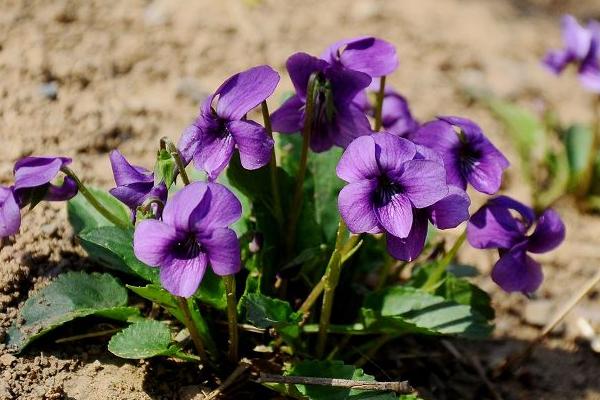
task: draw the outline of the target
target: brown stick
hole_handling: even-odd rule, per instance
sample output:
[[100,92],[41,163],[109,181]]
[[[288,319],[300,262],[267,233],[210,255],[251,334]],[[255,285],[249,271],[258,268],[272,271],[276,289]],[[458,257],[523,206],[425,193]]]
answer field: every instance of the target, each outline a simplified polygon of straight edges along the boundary
[[387,382],[372,382],[333,378],[312,377],[294,376],[287,376],[263,373],[261,372],[256,382],[259,383],[273,383],[294,384],[313,385],[348,388],[358,390],[391,391],[400,394],[409,394],[414,392],[414,390],[407,381]]
[[226,389],[234,384],[246,371],[250,367],[250,363],[248,361],[242,360],[238,366],[223,382],[219,387],[208,394],[203,400],[210,400],[218,398]]

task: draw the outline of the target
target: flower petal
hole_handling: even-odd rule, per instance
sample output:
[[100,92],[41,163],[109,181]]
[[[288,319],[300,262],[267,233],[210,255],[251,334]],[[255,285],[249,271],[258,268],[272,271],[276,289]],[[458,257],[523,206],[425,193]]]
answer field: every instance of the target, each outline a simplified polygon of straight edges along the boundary
[[226,125],[231,134],[232,134],[240,154],[241,165],[246,169],[253,170],[268,164],[271,158],[274,145],[273,139],[268,136],[265,128],[253,121],[231,121]]
[[14,169],[15,182],[14,189],[16,194],[22,189],[35,187],[45,185],[54,179],[59,172],[61,167],[70,163],[72,159],[61,157],[26,157],[16,162]]
[[208,191],[205,196],[209,201],[206,213],[202,217],[202,219],[195,222],[194,230],[204,235],[209,236],[215,228],[225,228],[239,219],[242,213],[242,205],[235,195],[226,187],[218,183],[207,182]]
[[473,247],[481,249],[494,248],[507,249],[511,248],[520,241],[524,240],[525,236],[526,227],[518,223],[510,212],[515,207],[507,207],[507,204],[497,203],[493,203],[494,199],[479,209],[476,213],[472,215],[467,227],[467,239]]
[[157,220],[149,219],[140,222],[135,228],[133,244],[135,256],[141,261],[152,267],[161,267],[170,261],[172,257],[170,252],[173,245],[179,239],[176,230],[171,226]]
[[564,15],[561,20],[562,37],[567,51],[573,54],[578,59],[583,59],[587,54],[589,49],[591,38],[591,32],[579,24],[576,18],[571,15]]
[[416,208],[423,208],[431,205],[437,202],[443,198],[448,194],[448,187],[446,184],[446,177],[444,167],[437,162],[425,160],[411,160],[402,164],[402,173],[398,180],[402,187],[404,193]]
[[374,208],[378,221],[385,230],[392,235],[401,238],[406,238],[410,232],[413,221],[413,211],[411,201],[405,196],[401,194],[395,194],[385,203],[381,205],[376,204]]
[[331,128],[332,132],[330,132],[334,144],[340,147],[345,148],[356,138],[361,136],[368,135],[372,133],[368,119],[364,113],[354,104],[349,104],[338,109],[335,118],[335,124]]
[[534,253],[542,253],[547,252],[557,247],[565,239],[565,226],[558,213],[552,209],[547,209],[539,218],[534,232],[529,238],[527,250]]
[[491,276],[494,282],[507,292],[521,292],[525,294],[536,292],[543,280],[543,273],[540,264],[527,255],[522,246],[517,246],[516,248],[502,255],[492,270]]
[[413,223],[409,235],[405,238],[400,238],[390,235],[386,235],[387,248],[390,255],[397,259],[407,261],[412,261],[420,255],[424,247],[427,235],[428,223],[426,216],[424,214],[417,212],[414,216]]
[[416,154],[416,148],[414,144],[408,140],[385,132],[383,132],[372,136],[376,144],[376,158],[381,171],[385,174],[400,170],[403,163],[413,159]]
[[398,68],[399,62],[395,47],[391,44],[383,40],[371,37],[357,39],[348,42],[346,46],[342,51],[340,57],[340,61],[345,67],[365,73],[373,77],[378,77],[388,75]]
[[203,130],[201,133],[197,149],[194,155],[194,163],[195,167],[206,172],[210,180],[215,180],[228,164],[232,156],[234,148],[235,142],[231,134],[227,134],[223,135],[219,132]]
[[175,193],[167,202],[163,211],[163,221],[167,224],[179,231],[184,232],[191,232],[196,223],[208,213],[211,195],[207,196],[208,188],[208,184],[203,182],[194,182]]
[[219,228],[214,230],[211,236],[202,239],[201,243],[204,249],[206,250],[211,267],[215,274],[222,276],[235,274],[241,269],[241,260],[239,240],[233,230],[226,228]]
[[21,222],[20,209],[16,201],[12,188],[0,186],[0,238],[12,235],[18,232],[20,227]]
[[349,103],[362,91],[370,85],[371,81],[371,77],[365,73],[337,66],[329,66],[325,71],[325,77],[331,84],[331,90],[332,90],[336,107],[340,107]]
[[375,143],[372,136],[361,136],[350,143],[342,155],[336,167],[336,172],[338,177],[348,182],[354,182],[366,179],[372,179],[380,175],[379,169],[375,155],[376,150]]
[[305,104],[297,94],[289,98],[275,111],[270,115],[273,131],[283,133],[296,133],[302,130],[304,119],[304,113],[303,108]]
[[382,125],[386,131],[399,136],[404,136],[417,130],[419,126],[418,122],[413,117],[408,104],[405,98],[397,93],[393,92],[385,95],[382,107]]
[[279,74],[269,66],[265,65],[261,65],[247,70],[234,75],[222,84],[215,93],[219,95],[217,103],[217,114],[222,118],[229,120],[239,120],[251,110],[269,97],[274,91],[280,79]]
[[548,70],[552,73],[556,75],[560,74],[567,66],[570,62],[574,61],[573,55],[569,52],[565,50],[549,50],[546,54],[542,60],[542,65]]
[[50,184],[46,193],[43,200],[50,201],[65,201],[70,199],[76,195],[78,191],[78,186],[74,179],[68,176],[64,176],[63,182],[60,186],[56,185]]
[[208,258],[206,254],[200,253],[197,257],[186,259],[177,259],[173,258],[168,264],[161,266],[160,273],[160,280],[163,287],[173,295],[189,298],[194,294],[198,288],[206,270],[207,262]]
[[317,58],[305,53],[299,52],[289,57],[286,63],[286,67],[297,94],[302,99],[306,98],[308,82],[311,74],[314,72],[323,72],[328,65],[326,61]]
[[200,134],[201,136],[200,128],[194,123],[186,128],[182,134],[178,143],[177,147],[185,165],[187,166],[192,160],[197,149],[197,147],[200,141]]
[[113,150],[109,156],[115,182],[118,186],[127,185],[132,183],[145,182],[153,182],[153,174],[149,171],[140,167],[132,166],[118,150]]
[[465,191],[455,186],[449,186],[448,195],[428,208],[429,216],[433,224],[440,229],[449,229],[454,228],[463,222],[469,220],[469,211],[470,201],[469,197]]
[[338,198],[338,208],[341,216],[352,233],[358,233],[373,232],[379,225],[377,217],[374,210],[373,201],[373,195],[378,183],[374,180],[361,180],[346,185],[340,192]]

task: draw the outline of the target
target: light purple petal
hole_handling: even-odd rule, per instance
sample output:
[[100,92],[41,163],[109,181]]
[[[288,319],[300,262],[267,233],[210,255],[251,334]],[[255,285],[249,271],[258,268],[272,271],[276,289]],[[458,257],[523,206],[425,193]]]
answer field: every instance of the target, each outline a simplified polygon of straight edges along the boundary
[[189,298],[194,294],[198,288],[206,270],[207,262],[208,258],[206,254],[200,253],[197,257],[186,259],[178,259],[174,258],[166,265],[160,267],[160,280],[163,287],[173,295]]
[[412,261],[420,255],[424,247],[427,235],[428,222],[426,216],[420,213],[415,213],[412,226],[409,235],[405,238],[400,238],[390,235],[386,235],[387,247],[389,253],[396,259],[407,261]]
[[348,182],[354,182],[366,179],[372,179],[380,175],[380,173],[375,155],[376,151],[375,146],[375,142],[372,136],[361,136],[350,143],[342,155],[336,167],[336,172],[338,177]]
[[374,210],[372,198],[377,187],[377,180],[361,180],[346,185],[340,192],[338,198],[338,209],[349,230],[354,234],[377,231],[379,223]]
[[15,182],[14,189],[16,193],[22,189],[35,187],[44,185],[50,182],[56,177],[59,172],[61,167],[70,163],[72,159],[61,157],[25,157],[16,163],[14,168]]
[[246,169],[253,170],[268,164],[271,158],[274,145],[273,139],[268,136],[265,128],[253,121],[232,121],[227,124],[228,131],[232,134],[240,154],[241,165]]
[[565,226],[558,213],[552,209],[547,209],[540,217],[537,222],[537,225],[533,234],[529,237],[527,250],[534,253],[542,253],[547,252],[557,247],[565,239]]
[[135,256],[141,261],[150,266],[156,267],[162,266],[171,261],[171,248],[178,240],[178,236],[175,228],[157,220],[149,219],[140,222],[135,228],[133,244]]
[[527,255],[521,245],[502,255],[492,270],[491,276],[494,282],[507,292],[521,292],[527,294],[535,292],[539,287],[543,280],[543,273],[540,264]]
[[118,186],[127,185],[132,183],[145,182],[153,182],[153,175],[151,172],[140,167],[132,166],[118,150],[113,150],[109,156],[115,182]]
[[446,177],[444,167],[440,164],[436,162],[425,160],[411,160],[402,164],[402,174],[398,181],[401,185],[404,193],[416,208],[423,208],[433,204],[445,197],[448,193],[448,187],[446,184]]
[[296,94],[288,99],[275,111],[270,115],[273,131],[283,133],[296,133],[302,130],[304,119],[304,115],[303,108],[305,104]]
[[270,67],[266,65],[261,65],[233,75],[214,93],[219,95],[216,112],[219,116],[227,120],[239,120],[251,110],[269,97],[274,91],[279,81],[279,74]]
[[349,42],[341,52],[340,61],[345,67],[365,73],[373,77],[378,77],[388,75],[397,69],[399,62],[395,47],[390,43],[380,39],[369,37]]
[[399,136],[404,136],[417,130],[419,126],[418,122],[413,117],[409,108],[408,103],[404,97],[394,92],[394,93],[385,95],[382,107],[382,125],[386,131]]
[[207,183],[208,191],[205,196],[209,201],[206,213],[203,215],[201,220],[196,221],[194,230],[205,235],[210,235],[215,228],[225,228],[236,221],[241,217],[242,209],[242,205],[235,195],[226,187],[220,184],[210,182]]
[[567,51],[571,52],[577,59],[583,59],[587,54],[589,49],[591,38],[591,32],[587,29],[581,26],[572,15],[564,15],[561,20],[561,25],[563,40]]
[[12,235],[18,232],[20,227],[21,222],[20,209],[16,201],[12,188],[0,186],[0,238]]
[[582,62],[579,69],[579,79],[586,90],[593,92],[600,93],[600,24],[597,23],[592,25],[595,31],[594,38],[591,42],[589,52],[588,54]]
[[197,222],[207,214],[209,208],[210,196],[206,196],[208,189],[208,184],[203,182],[194,182],[175,193],[167,202],[163,211],[163,221],[180,232],[190,232]]
[[393,194],[386,203],[379,205],[375,204],[375,212],[380,225],[389,233],[394,236],[401,238],[406,238],[410,232],[413,221],[413,214],[411,201],[405,196],[401,194]]
[[335,126],[331,128],[332,132],[331,133],[334,144],[345,149],[355,138],[362,136],[371,134],[372,132],[369,122],[365,114],[354,104],[349,104],[338,109],[335,118]]
[[200,139],[201,132],[199,127],[195,123],[188,126],[182,134],[178,143],[177,147],[182,158],[186,166],[190,163],[193,158],[198,146]]
[[63,182],[60,186],[56,185],[50,184],[46,193],[43,200],[50,201],[65,201],[70,199],[76,195],[78,191],[78,186],[74,179],[68,176],[64,176]]
[[212,131],[202,131],[199,144],[194,156],[194,163],[195,167],[206,172],[210,180],[215,180],[228,164],[232,156],[234,148],[235,142],[231,134],[224,135],[220,132]]
[[463,222],[469,220],[469,211],[470,201],[469,197],[465,191],[455,186],[449,186],[448,195],[428,208],[429,216],[432,223],[439,229],[449,229],[454,228]]
[[241,265],[240,247],[238,239],[234,231],[227,228],[219,228],[214,231],[210,237],[203,238],[201,242],[203,249],[206,250],[211,267],[215,274],[222,276],[227,275],[231,275],[239,272]]
[[487,194],[495,194],[500,188],[502,181],[503,168],[500,165],[493,161],[489,162],[484,159],[472,165],[470,169],[466,173],[467,181],[472,185],[475,190]]
[[381,171],[384,173],[389,173],[401,170],[404,163],[414,158],[416,154],[416,148],[414,144],[408,140],[385,132],[372,135],[376,145],[376,158]]
[[306,98],[308,82],[311,74],[314,72],[323,72],[328,65],[326,61],[317,58],[305,53],[300,52],[294,54],[288,58],[286,65],[290,78],[295,88],[297,95],[302,99]]

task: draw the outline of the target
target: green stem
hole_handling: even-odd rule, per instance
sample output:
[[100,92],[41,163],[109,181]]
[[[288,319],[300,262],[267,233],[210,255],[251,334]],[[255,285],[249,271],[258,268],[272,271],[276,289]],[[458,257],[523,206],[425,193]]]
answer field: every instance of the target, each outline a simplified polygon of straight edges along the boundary
[[208,361],[207,355],[205,351],[203,343],[201,339],[197,328],[193,321],[190,310],[188,304],[187,299],[183,297],[176,296],[177,302],[183,316],[183,321],[185,325],[189,332],[195,347],[198,354],[203,361]]
[[[270,170],[271,186],[274,204],[275,216],[281,226],[283,222],[283,213],[277,175],[277,162],[275,148],[274,144],[271,159],[269,165]],[[269,137],[273,138],[273,132],[267,103],[266,100],[261,103],[261,108],[265,129]]]
[[223,277],[226,290],[228,323],[229,333],[229,350],[228,355],[231,362],[234,363],[238,363],[238,332],[237,319],[236,296],[236,290],[235,275],[227,275]]
[[94,208],[109,221],[120,228],[129,229],[131,225],[118,217],[102,205],[88,189],[73,171],[69,167],[63,166],[60,170],[66,175],[73,179],[76,183],[79,191]]
[[318,80],[318,75],[315,71],[310,77],[308,82],[307,89],[304,123],[302,133],[303,140],[300,161],[293,198],[292,197],[291,215],[289,223],[288,238],[286,246],[287,257],[289,257],[292,252],[294,246],[296,234],[296,227],[301,211],[303,197],[304,181],[307,166],[309,145],[312,132],[313,119],[316,91]]
[[181,176],[184,185],[189,185],[191,182],[189,178],[185,169],[185,165],[182,159],[179,151],[175,145],[166,137],[160,138],[160,148],[165,149],[169,152],[174,159],[178,169],[178,171]]
[[464,242],[466,238],[466,228],[457,239],[452,247],[437,264],[435,268],[431,272],[426,282],[422,287],[423,290],[430,290],[434,289],[439,281],[446,270],[446,268],[455,257],[458,251]]
[[380,78],[379,92],[378,90],[375,108],[375,114],[374,131],[379,131],[382,126],[382,110],[385,93],[386,75]]

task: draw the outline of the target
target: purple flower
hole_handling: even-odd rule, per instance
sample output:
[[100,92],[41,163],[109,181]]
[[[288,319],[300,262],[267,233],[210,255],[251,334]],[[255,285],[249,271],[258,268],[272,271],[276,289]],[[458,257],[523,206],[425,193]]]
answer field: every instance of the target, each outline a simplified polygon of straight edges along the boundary
[[255,122],[246,119],[246,114],[270,96],[274,91],[279,81],[279,75],[271,67],[264,65],[255,67],[234,75],[225,81],[214,93],[206,99],[201,108],[199,116],[193,124],[186,129],[181,138],[178,147],[187,165],[193,159],[195,167],[206,172],[211,180],[215,179],[226,166],[231,158],[235,147],[239,150],[241,163],[245,169],[257,169],[269,163],[274,143],[273,139],[269,137],[264,127]]
[[423,145],[437,152],[443,160],[446,171],[448,184],[456,186],[465,190],[469,182],[476,190],[488,194],[492,194],[498,191],[501,184],[503,171],[509,166],[509,162],[503,155],[484,135],[480,127],[468,119],[456,117],[438,117],[438,120],[432,121],[425,124],[414,133],[408,137],[416,143]]
[[161,221],[151,219],[142,221],[137,225],[134,235],[134,251],[137,258],[150,266],[160,268],[160,279],[164,288],[174,295],[186,297],[192,296],[199,286],[208,263],[217,275],[229,275],[238,272],[241,265],[239,243],[235,232],[227,227],[241,217],[241,203],[226,187],[216,183],[195,182],[182,189],[168,200],[163,212]]
[[584,87],[595,92],[600,92],[600,24],[596,21],[589,21],[587,28],[582,27],[572,15],[566,15],[562,17],[561,24],[564,47],[563,49],[549,51],[545,56],[542,62],[551,72],[558,75],[570,64],[575,64],[578,68],[578,72],[580,80]]
[[[419,128],[419,123],[413,117],[409,107],[408,103],[404,97],[388,86],[386,86],[384,94],[382,109],[382,127],[384,131],[403,137],[415,131]],[[374,79],[367,90],[359,93],[354,101],[364,112],[371,116],[375,115],[375,106],[374,97],[379,89],[379,79]]]
[[113,150],[110,154],[110,160],[115,182],[117,186],[109,191],[111,194],[129,207],[132,211],[132,214],[135,218],[135,212],[147,199],[154,198],[158,199],[164,204],[167,199],[167,189],[164,181],[155,186],[153,173],[141,167],[131,165],[118,150]]
[[[416,146],[407,140],[388,133],[380,133],[355,139],[348,147],[342,156],[337,166],[337,176],[349,183],[341,191],[338,198],[338,208],[350,231],[354,233],[386,233],[390,252],[395,256],[402,257],[406,254],[412,257],[416,251],[399,249],[403,246],[419,247],[420,236],[421,222],[421,210],[434,205],[449,195],[444,168],[436,155]],[[453,208],[445,209],[441,207],[425,211],[443,226],[447,211],[453,212]],[[448,216],[449,225],[454,224],[454,216]],[[406,239],[407,243],[400,243],[399,239]]]
[[285,133],[296,133],[302,130],[304,124],[307,90],[308,83],[311,75],[316,72],[318,76],[316,92],[314,98],[314,112],[312,118],[312,124],[310,142],[311,149],[316,152],[326,151],[334,145],[344,148],[349,145],[354,138],[371,133],[369,122],[363,111],[351,101],[371,83],[371,77],[365,73],[348,69],[340,65],[333,65],[323,60],[304,53],[296,53],[287,60],[286,66],[295,89],[297,93],[284,102],[282,106],[271,115],[273,129],[278,132]]
[[32,208],[42,200],[51,201],[63,201],[74,197],[78,191],[76,182],[70,177],[65,176],[61,185],[51,183],[58,175],[62,167],[71,163],[72,159],[63,157],[25,157],[17,162],[14,168],[15,184],[11,187],[0,187],[0,237],[8,236],[17,232],[20,226],[20,209],[28,205]]
[[399,62],[395,47],[391,44],[383,40],[372,37],[360,37],[356,38],[341,40],[328,47],[320,57],[332,65],[339,64],[346,68],[365,73],[372,77],[379,77],[388,75],[398,68]]
[[[500,196],[489,201],[471,217],[467,229],[467,239],[474,248],[487,249],[494,248],[499,249],[500,257],[492,272],[492,278],[504,291],[530,293],[535,292],[542,283],[543,275],[540,264],[533,260],[527,253],[544,253],[556,248],[565,238],[565,227],[558,213],[551,209],[545,210],[538,218],[532,209],[517,201],[505,196]],[[534,226],[533,233],[528,233]]]

